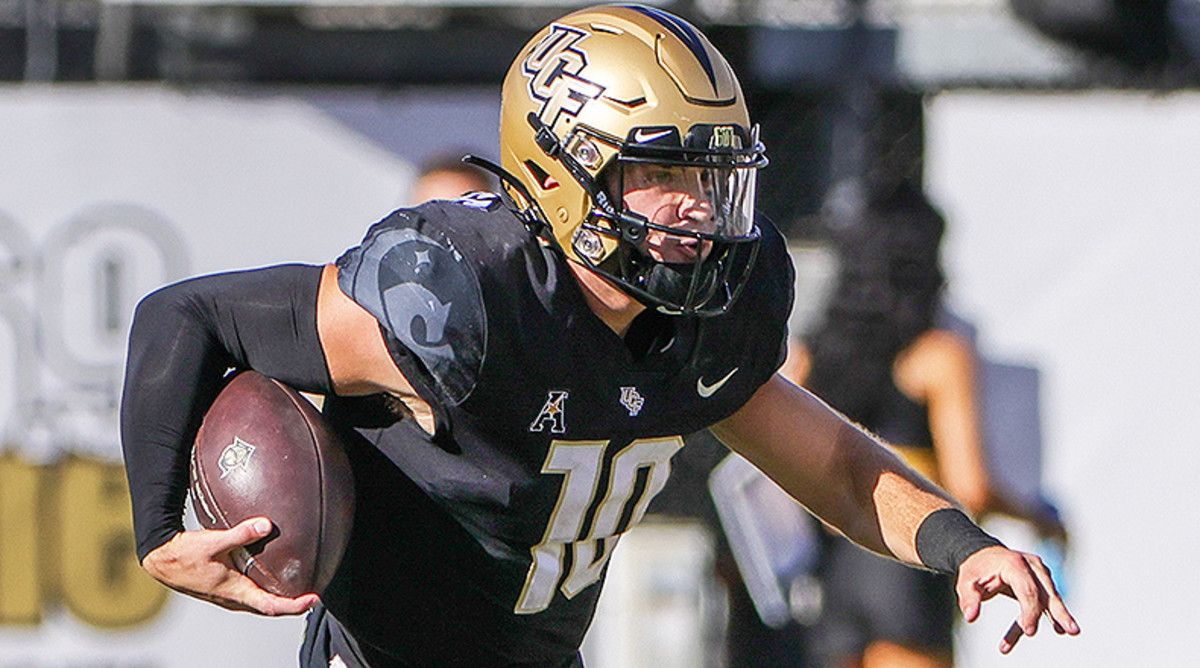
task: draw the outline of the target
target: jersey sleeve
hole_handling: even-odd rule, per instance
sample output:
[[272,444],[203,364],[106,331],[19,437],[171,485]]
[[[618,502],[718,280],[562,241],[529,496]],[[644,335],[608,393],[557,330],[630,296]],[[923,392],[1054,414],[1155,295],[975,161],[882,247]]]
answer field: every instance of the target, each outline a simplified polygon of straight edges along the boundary
[[337,260],[339,288],[378,319],[395,362],[411,383],[434,393],[439,401],[455,405],[466,399],[478,381],[487,342],[486,319],[478,278],[445,225],[434,223],[418,209],[400,209],[373,226],[360,245],[347,251]]

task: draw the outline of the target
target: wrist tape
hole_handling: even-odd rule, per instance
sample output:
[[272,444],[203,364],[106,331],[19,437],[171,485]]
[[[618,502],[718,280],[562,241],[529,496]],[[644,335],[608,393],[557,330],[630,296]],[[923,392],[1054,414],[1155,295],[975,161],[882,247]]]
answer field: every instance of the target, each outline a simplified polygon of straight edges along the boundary
[[955,575],[963,561],[976,552],[988,547],[1003,545],[1000,541],[983,531],[963,513],[955,508],[944,508],[931,513],[922,522],[917,531],[915,543],[917,553],[924,566],[937,571]]

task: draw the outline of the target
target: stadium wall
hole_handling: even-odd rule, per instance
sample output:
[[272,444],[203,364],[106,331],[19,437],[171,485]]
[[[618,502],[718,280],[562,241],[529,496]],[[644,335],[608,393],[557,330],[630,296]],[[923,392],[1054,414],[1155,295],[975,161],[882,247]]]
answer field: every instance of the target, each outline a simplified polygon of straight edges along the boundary
[[[949,220],[946,252],[952,305],[977,325],[981,350],[989,356],[1040,370],[1044,487],[1058,500],[1070,528],[1073,548],[1065,574],[1067,594],[1084,634],[1067,642],[1045,629],[1004,658],[995,649],[1016,608],[1006,602],[986,610],[980,623],[959,636],[963,666],[1068,666],[1193,665],[1200,655],[1190,636],[1200,583],[1194,568],[1200,540],[1195,531],[1200,450],[1194,426],[1200,394],[1200,364],[1195,333],[1200,321],[1200,190],[1200,93],[1146,94],[1095,92],[1050,95],[966,92],[938,95],[929,101],[926,114],[927,186]],[[995,525],[1015,546],[1035,546],[1015,527]]]

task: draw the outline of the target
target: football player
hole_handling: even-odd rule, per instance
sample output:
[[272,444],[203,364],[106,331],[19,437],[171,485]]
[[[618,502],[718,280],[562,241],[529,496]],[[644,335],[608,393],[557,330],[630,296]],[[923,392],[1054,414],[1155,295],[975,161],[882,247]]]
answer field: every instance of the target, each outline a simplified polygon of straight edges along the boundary
[[[754,218],[755,173],[768,162],[734,74],[722,56],[695,27],[659,9],[624,4],[579,10],[542,29],[519,54],[504,81],[500,141],[503,196],[477,195],[395,211],[370,229],[363,242],[326,267],[290,265],[193,279],[155,292],[140,303],[133,325],[122,410],[122,429],[140,560],[149,573],[174,589],[232,608],[272,615],[310,612],[301,665],[579,665],[578,647],[593,613],[609,556],[664,483],[683,434],[709,427],[814,512],[863,546],[915,566],[956,573],[961,609],[973,621],[983,600],[1005,593],[1019,600],[1020,616],[1000,646],[1005,653],[1047,613],[1057,632],[1079,631],[1038,557],[1009,550],[971,523],[950,498],[813,396],[780,377],[793,279],[783,239],[769,223]],[[327,414],[356,433],[348,447],[356,479],[357,509],[350,544],[332,584],[321,594],[288,599],[268,594],[230,566],[229,551],[266,536],[270,518],[254,518],[225,531],[181,531],[190,439],[229,367],[256,369],[300,389],[328,394]]]
[[410,204],[418,204],[435,199],[453,199],[469,193],[492,190],[493,184],[489,174],[479,167],[460,161],[461,152],[455,154],[447,154],[437,155],[425,162],[421,167],[409,195]]

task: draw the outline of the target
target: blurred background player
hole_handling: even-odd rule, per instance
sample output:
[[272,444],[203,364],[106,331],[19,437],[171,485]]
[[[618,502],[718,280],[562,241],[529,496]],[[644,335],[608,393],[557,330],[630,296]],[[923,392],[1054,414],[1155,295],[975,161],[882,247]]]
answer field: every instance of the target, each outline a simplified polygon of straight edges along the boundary
[[[1042,501],[1027,501],[1007,491],[989,472],[982,435],[975,354],[970,340],[940,323],[944,279],[938,256],[945,222],[918,189],[902,185],[869,206],[863,217],[837,234],[838,279],[821,324],[800,343],[795,343],[782,373],[815,392],[848,417],[883,438],[913,467],[951,492],[976,519],[995,512],[1028,521],[1041,536],[1065,539],[1066,533],[1055,509]],[[814,666],[875,668],[904,666],[931,668],[951,666],[955,583],[944,575],[909,569],[861,550],[841,537],[829,534],[824,542],[819,573],[824,592],[821,616],[808,635]]]
[[416,179],[411,187],[408,202],[413,205],[437,199],[454,199],[468,193],[491,191],[494,187],[494,180],[485,170],[470,164],[462,162],[461,158],[467,151],[446,151],[426,160],[421,166]]

